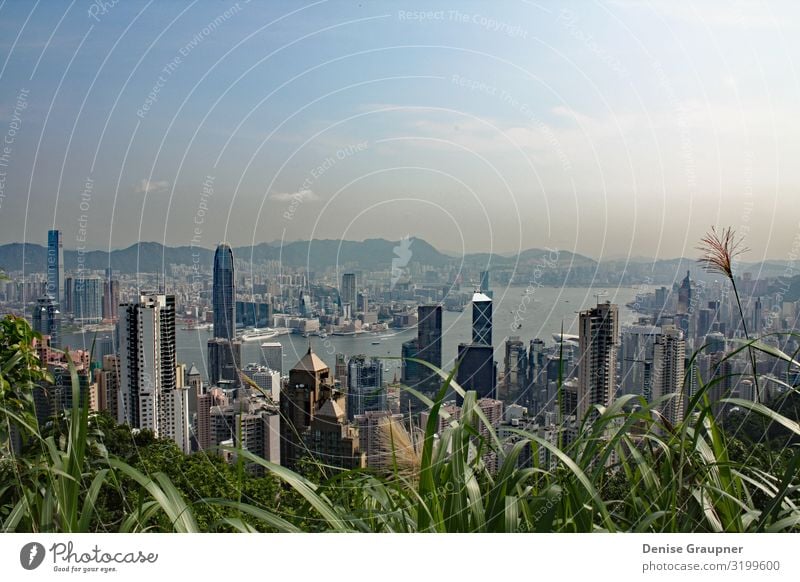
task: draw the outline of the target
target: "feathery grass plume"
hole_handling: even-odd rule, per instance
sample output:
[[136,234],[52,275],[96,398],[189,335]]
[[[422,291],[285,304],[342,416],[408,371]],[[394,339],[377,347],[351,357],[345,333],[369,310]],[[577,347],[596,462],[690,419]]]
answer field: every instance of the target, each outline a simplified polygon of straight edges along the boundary
[[[748,247],[743,246],[743,237],[738,237],[732,227],[723,228],[719,234],[713,225],[710,230],[701,240],[701,244],[696,248],[704,253],[698,261],[702,264],[707,272],[718,273],[729,279],[737,303],[745,339],[750,341],[746,320],[744,314],[733,271],[733,262],[738,256],[750,251]],[[748,350],[750,356],[755,392],[755,401],[759,400],[759,388],[755,354],[750,344]]]
[[421,460],[421,451],[419,439],[415,442],[408,430],[397,418],[386,417],[379,420],[378,429],[379,451],[382,458],[386,460],[386,466],[406,478],[417,479]]
[[698,260],[707,272],[715,272],[723,275],[732,281],[734,277],[732,267],[733,262],[739,255],[749,252],[749,248],[743,246],[743,237],[737,237],[732,227],[723,228],[721,232],[717,232],[716,227],[712,226],[710,231],[701,239],[701,244],[697,247],[704,255]]

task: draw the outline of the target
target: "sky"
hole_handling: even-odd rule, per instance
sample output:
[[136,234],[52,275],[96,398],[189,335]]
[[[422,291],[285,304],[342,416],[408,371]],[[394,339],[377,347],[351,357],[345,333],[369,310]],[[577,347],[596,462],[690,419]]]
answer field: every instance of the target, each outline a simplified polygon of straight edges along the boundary
[[0,243],[46,241],[47,228],[61,228],[67,248],[115,249],[141,241],[212,247],[224,239],[237,246],[273,241],[421,237],[445,252],[510,252],[535,247],[574,251],[595,258],[695,256],[697,241],[711,225],[735,227],[752,250],[743,260],[795,259],[800,251],[800,76],[800,6],[796,2],[620,0],[563,3],[508,0],[501,2],[295,2],[6,1],[0,3]]

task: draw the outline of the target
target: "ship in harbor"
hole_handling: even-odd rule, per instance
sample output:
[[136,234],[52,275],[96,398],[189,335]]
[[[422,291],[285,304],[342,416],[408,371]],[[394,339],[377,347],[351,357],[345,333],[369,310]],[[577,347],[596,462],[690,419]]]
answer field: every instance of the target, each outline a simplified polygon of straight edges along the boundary
[[213,329],[213,323],[199,323],[189,322],[180,328],[185,331],[204,330],[209,331]]
[[288,334],[291,331],[287,328],[251,328],[246,330],[241,334],[240,338],[242,342],[264,341],[282,335]]

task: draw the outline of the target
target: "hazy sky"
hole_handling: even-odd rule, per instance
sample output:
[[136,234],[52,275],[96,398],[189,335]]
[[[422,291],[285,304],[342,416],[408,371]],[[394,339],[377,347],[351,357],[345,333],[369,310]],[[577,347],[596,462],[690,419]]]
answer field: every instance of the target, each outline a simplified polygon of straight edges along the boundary
[[25,240],[42,243],[53,224],[64,230],[66,247],[117,248],[142,240],[213,247],[222,238],[238,245],[282,239],[420,236],[444,251],[505,251],[548,246],[598,257],[695,255],[695,242],[710,224],[737,226],[753,250],[744,260],[789,259],[800,252],[800,77],[800,9],[796,2],[631,0],[561,3],[507,0],[503,2],[139,2],[39,1],[0,1],[0,182],[0,243]]

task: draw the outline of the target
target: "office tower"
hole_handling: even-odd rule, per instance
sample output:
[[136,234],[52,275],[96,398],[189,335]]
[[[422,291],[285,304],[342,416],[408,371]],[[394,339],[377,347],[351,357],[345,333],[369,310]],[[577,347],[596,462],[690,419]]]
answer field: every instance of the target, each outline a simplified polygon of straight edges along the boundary
[[749,332],[752,336],[757,336],[761,334],[762,330],[762,305],[761,298],[757,297],[754,303],[752,315],[752,320]]
[[417,358],[418,350],[418,339],[415,338],[402,343],[402,357],[401,380],[404,385],[416,388],[419,382],[420,372],[420,364],[408,360],[408,358]]
[[382,411],[368,411],[355,417],[355,421],[358,427],[359,443],[359,450],[365,457],[366,467],[377,470],[390,470],[393,466],[393,458],[402,456],[404,452],[399,450],[404,443],[399,434],[395,440],[386,434],[396,427],[397,433],[403,430],[402,423],[404,418],[402,414],[395,414],[384,410]]
[[687,273],[679,288],[678,299],[677,313],[682,314],[688,314],[692,306],[692,285],[690,277],[690,273],[687,269]]
[[[417,358],[425,361],[441,369],[442,365],[442,305],[419,305],[418,313]],[[442,382],[438,374],[421,364],[417,364],[419,377],[420,389],[426,392],[434,392],[440,387]]]
[[213,326],[214,337],[233,340],[236,334],[235,321],[235,284],[234,259],[231,247],[226,243],[220,243],[217,247],[214,255],[212,296]]
[[72,313],[73,309],[73,277],[65,277],[64,280],[63,294],[63,298],[61,302],[62,312],[65,313]]
[[642,395],[649,400],[651,387],[647,377],[652,366],[653,360],[653,350],[656,338],[661,332],[661,328],[650,325],[646,325],[640,324],[623,327],[621,335],[621,393],[626,394],[635,394]]
[[708,334],[712,331],[712,326],[714,322],[714,311],[707,308],[702,308],[698,310],[697,323],[695,329],[695,336],[698,340],[702,340]]
[[579,420],[583,419],[588,411],[595,405],[610,406],[615,396],[616,357],[619,329],[618,306],[607,302],[586,311],[582,311],[579,316],[579,374],[577,411]]
[[667,420],[673,425],[683,420],[685,395],[683,393],[684,368],[685,364],[685,342],[683,332],[674,326],[663,327],[662,332],[655,338],[652,379],[652,397],[654,401],[668,394],[676,393],[675,397],[661,405],[660,410]]
[[46,296],[38,299],[32,310],[32,328],[41,335],[50,337],[50,346],[55,349],[61,349],[61,316],[58,304],[51,296]]
[[546,347],[544,341],[538,338],[535,338],[530,341],[528,352],[528,367],[526,393],[524,400],[530,410],[532,416],[537,414],[547,402],[546,387],[547,389],[547,356]]
[[528,372],[528,355],[523,342],[516,335],[508,338],[505,344],[504,372],[503,389],[503,397],[515,401],[521,397],[528,384],[527,374]]
[[667,288],[663,286],[655,290],[655,303],[654,308],[659,312],[664,310],[666,306],[667,298]]
[[100,323],[103,318],[103,281],[100,277],[92,276],[76,277],[72,279],[72,292],[71,299],[72,313],[76,322],[86,324]]
[[212,338],[207,341],[209,374],[209,381],[212,386],[220,386],[224,384],[231,388],[238,388],[241,383],[239,373],[241,366],[241,342],[237,340],[232,341],[222,338]]
[[305,290],[301,290],[299,294],[299,298],[298,303],[300,316],[306,318],[310,317],[311,313],[311,300]]
[[261,350],[265,364],[271,369],[276,371],[280,374],[283,375],[283,347],[281,343],[277,342],[265,342],[261,344]]
[[477,291],[473,296],[472,301],[472,343],[492,346],[492,300],[486,295]]
[[[458,360],[457,383],[466,391],[476,391],[479,398],[493,397],[495,393],[496,367],[493,357],[493,349],[491,345],[479,344],[468,344],[460,343],[458,347]],[[457,400],[461,401],[460,395]]]
[[118,318],[118,307],[120,300],[119,281],[112,278],[112,273],[111,269],[106,269],[106,276],[104,281],[102,307],[102,316],[104,320],[116,321]]
[[356,277],[355,273],[344,273],[342,277],[342,286],[340,290],[340,297],[343,310],[345,309],[345,305],[350,305],[351,313],[355,312],[357,306],[356,305]]
[[351,357],[348,363],[347,417],[352,420],[356,415],[361,415],[368,411],[386,410],[386,393],[383,375],[383,362],[376,358],[367,358],[362,355]]
[[118,422],[128,424],[134,428],[151,430],[156,437],[172,438],[184,451],[188,449],[188,401],[182,378],[178,378],[179,369],[176,359],[175,330],[175,296],[155,293],[141,294],[138,302],[120,305],[120,318],[118,323],[119,351],[119,373]]
[[480,272],[480,285],[479,289],[481,293],[491,298],[492,294],[490,287],[490,271],[486,270]]
[[54,299],[56,303],[61,303],[64,299],[64,261],[62,232],[59,230],[48,230],[48,237],[47,266],[47,289],[46,294]]
[[321,403],[331,391],[332,387],[329,368],[312,350],[310,344],[308,351],[289,372],[289,379],[284,387],[280,399],[281,421],[281,458],[284,465],[291,468],[296,467],[298,461],[305,455],[304,438],[308,431]]

